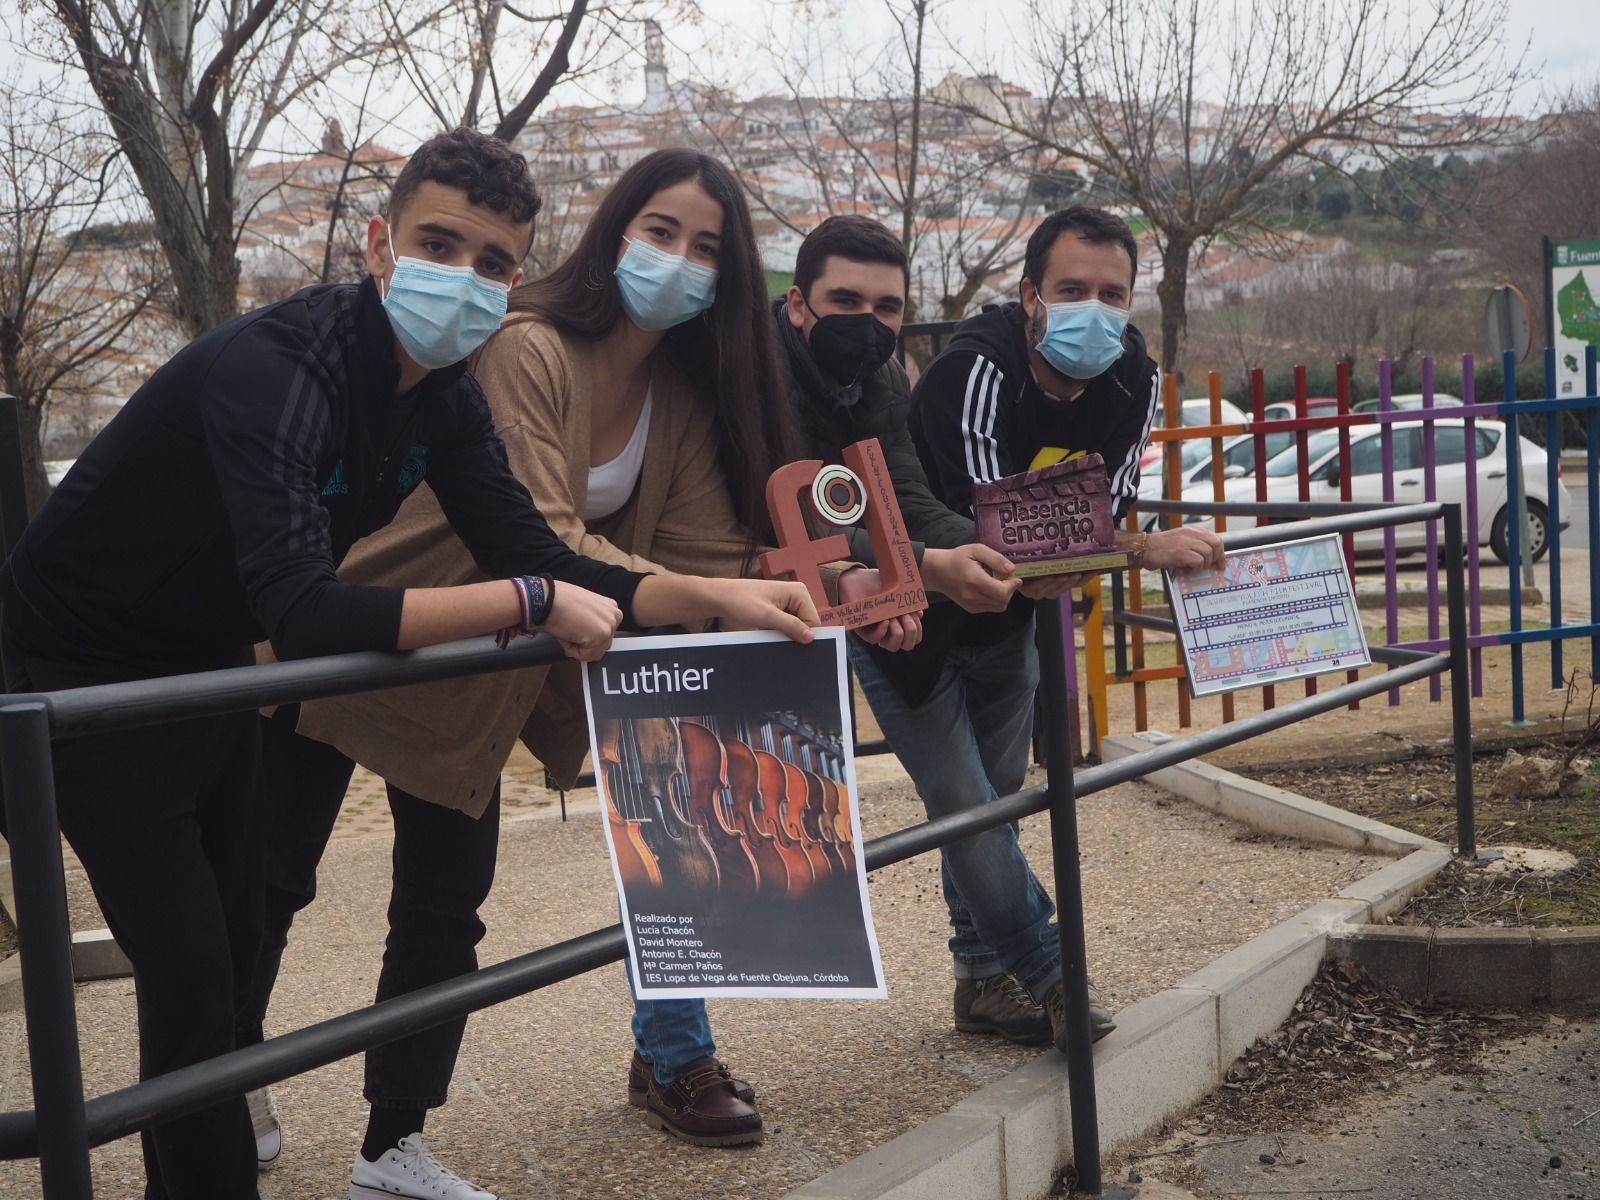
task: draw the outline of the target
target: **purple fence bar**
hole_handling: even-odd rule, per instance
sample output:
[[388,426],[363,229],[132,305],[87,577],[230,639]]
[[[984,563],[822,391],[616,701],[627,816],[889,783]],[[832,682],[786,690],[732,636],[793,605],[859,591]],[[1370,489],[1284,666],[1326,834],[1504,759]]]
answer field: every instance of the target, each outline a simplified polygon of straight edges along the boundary
[[[1397,566],[1394,528],[1386,525],[1383,530],[1384,562],[1385,579],[1389,581],[1386,598],[1386,643],[1393,645],[1399,641],[1398,599],[1395,586]],[[1394,501],[1394,445],[1392,424],[1384,421],[1380,430],[1382,477],[1382,499],[1387,502]],[[1378,363],[1379,381],[1379,414],[1385,414],[1392,410],[1392,364],[1387,358]],[[1388,691],[1389,706],[1398,706],[1401,701],[1399,688]]]
[[[1080,712],[1075,640],[1073,593],[1068,591],[1062,603],[1055,606],[1061,626],[1061,639],[1063,651],[1062,664],[1064,675],[1064,694],[1066,703],[1059,715],[1071,725],[1072,715]],[[1073,754],[1081,747],[1081,730],[1076,737],[1070,728],[1066,736],[1071,741]],[[1090,713],[1091,724],[1093,719],[1091,706]]]
[[[1561,597],[1559,507],[1561,432],[1562,414],[1553,410],[1546,414],[1546,493],[1548,500],[1545,524],[1548,553],[1550,626],[1559,630],[1563,623]],[[1551,642],[1551,689],[1561,689],[1564,685],[1564,668],[1562,642],[1559,635]],[[1557,395],[1555,347],[1546,347],[1544,359],[1545,394],[1549,396]]]
[[[1424,356],[1421,361],[1422,411],[1424,422],[1422,429],[1423,472],[1425,498],[1429,503],[1438,500],[1436,446],[1434,364],[1433,356]],[[1425,532],[1426,561],[1429,565],[1426,582],[1428,599],[1427,629],[1429,639],[1440,637],[1440,615],[1438,573],[1434,566],[1438,561],[1438,530],[1436,521],[1427,521]],[[1437,703],[1442,697],[1442,688],[1439,680],[1435,678],[1429,682],[1429,699]]]
[[[1468,415],[1465,419],[1465,434],[1467,459],[1465,516],[1468,592],[1469,634],[1474,637],[1482,633],[1482,619],[1480,593],[1479,503],[1476,467],[1476,416]],[[1463,400],[1469,415],[1476,402],[1475,385],[1475,357],[1469,353],[1462,356]],[[1481,648],[1473,644],[1470,650],[1472,686],[1472,696],[1483,696],[1483,669]]]
[[[1509,565],[1508,571],[1511,631],[1514,635],[1522,630],[1522,600],[1521,545],[1526,533],[1519,519],[1517,499],[1523,488],[1519,421],[1513,409],[1506,416],[1507,499],[1508,515],[1506,524]],[[1520,642],[1513,642],[1511,648],[1512,724],[1522,724],[1526,721],[1523,673],[1523,654]],[[1507,349],[1502,356],[1502,393],[1505,404],[1515,403],[1515,352]]]

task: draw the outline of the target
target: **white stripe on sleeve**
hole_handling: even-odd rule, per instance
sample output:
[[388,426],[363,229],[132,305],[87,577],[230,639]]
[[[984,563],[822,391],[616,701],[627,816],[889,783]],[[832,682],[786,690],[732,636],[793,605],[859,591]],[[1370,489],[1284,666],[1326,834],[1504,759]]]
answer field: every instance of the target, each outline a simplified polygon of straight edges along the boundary
[[1112,477],[1110,490],[1114,497],[1132,498],[1137,496],[1138,464],[1150,436],[1157,404],[1160,384],[1160,375],[1158,371],[1153,377],[1151,394],[1141,435],[1130,448],[1127,457]]
[[995,363],[976,355],[967,383],[962,414],[962,434],[967,468],[970,478],[977,482],[992,482],[1000,477],[994,426],[998,410],[1000,386],[1004,376]]

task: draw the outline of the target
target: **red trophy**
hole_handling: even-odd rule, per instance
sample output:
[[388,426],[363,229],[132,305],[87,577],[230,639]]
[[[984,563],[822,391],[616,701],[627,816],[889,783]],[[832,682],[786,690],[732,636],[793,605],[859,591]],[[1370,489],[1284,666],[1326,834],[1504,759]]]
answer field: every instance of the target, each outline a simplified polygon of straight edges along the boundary
[[[766,499],[779,547],[760,554],[760,567],[767,578],[791,577],[807,586],[824,625],[840,625],[852,629],[927,608],[926,593],[878,440],[870,439],[843,448],[844,466],[806,459],[780,466],[768,480]],[[822,564],[849,558],[849,544],[843,534],[835,533],[813,539],[807,513],[816,521],[844,529],[864,521],[883,584],[877,595],[829,607],[819,568]]]

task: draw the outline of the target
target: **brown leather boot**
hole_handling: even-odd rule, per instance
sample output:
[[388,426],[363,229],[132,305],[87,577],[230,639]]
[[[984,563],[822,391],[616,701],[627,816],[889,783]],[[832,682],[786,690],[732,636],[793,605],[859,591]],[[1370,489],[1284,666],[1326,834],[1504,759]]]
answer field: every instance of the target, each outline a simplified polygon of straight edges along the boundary
[[954,996],[954,1023],[957,1031],[996,1035],[1018,1044],[1042,1044],[1051,1041],[1053,1031],[1049,1015],[1026,991],[1013,975],[1003,974],[981,979],[957,978]]
[[707,1057],[690,1063],[672,1084],[661,1085],[648,1070],[644,1117],[650,1125],[689,1143],[702,1146],[729,1147],[761,1143],[764,1137],[761,1116],[754,1106],[738,1098],[726,1069],[717,1059]]
[[[646,1107],[646,1096],[652,1072],[650,1064],[634,1049],[628,1073],[627,1098],[630,1105],[642,1108]],[[754,1106],[756,1097],[754,1087],[746,1081],[733,1077],[726,1066],[719,1060],[713,1060],[724,1077],[733,1086],[733,1095],[746,1104]]]

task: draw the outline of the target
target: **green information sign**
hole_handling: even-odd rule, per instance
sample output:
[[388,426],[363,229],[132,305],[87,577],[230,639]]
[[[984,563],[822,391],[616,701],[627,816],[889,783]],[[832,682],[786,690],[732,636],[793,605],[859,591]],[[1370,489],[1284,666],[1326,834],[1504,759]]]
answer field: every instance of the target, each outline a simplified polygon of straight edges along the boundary
[[1548,292],[1550,310],[1547,318],[1550,340],[1556,349],[1557,394],[1563,396],[1585,395],[1585,354],[1588,346],[1600,347],[1600,240],[1581,241],[1548,242]]

